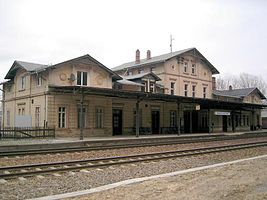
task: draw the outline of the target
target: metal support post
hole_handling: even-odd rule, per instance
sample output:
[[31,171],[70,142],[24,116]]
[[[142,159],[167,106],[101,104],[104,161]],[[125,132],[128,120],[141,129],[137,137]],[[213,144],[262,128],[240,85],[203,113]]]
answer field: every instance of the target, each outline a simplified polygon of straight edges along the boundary
[[140,126],[139,121],[140,123],[139,109],[139,105],[140,101],[138,100],[137,99],[136,106],[136,128],[135,126],[136,130],[136,137],[139,137],[139,130]]
[[177,102],[177,112],[178,110],[177,115],[177,127],[178,131],[177,129],[177,134],[180,135],[181,134],[180,125],[181,127],[180,122],[180,104],[181,103]]
[[211,122],[211,113],[209,108],[208,111],[208,130],[210,134],[213,130],[212,131],[213,128]]
[[83,110],[84,97],[83,88],[81,88],[81,93],[80,108],[80,124],[79,122],[80,130],[80,140],[83,140],[84,138],[83,132],[84,126],[83,128],[84,122],[83,124],[84,119]]
[[193,124],[192,119],[192,111],[190,111],[190,133],[192,133],[192,122]]

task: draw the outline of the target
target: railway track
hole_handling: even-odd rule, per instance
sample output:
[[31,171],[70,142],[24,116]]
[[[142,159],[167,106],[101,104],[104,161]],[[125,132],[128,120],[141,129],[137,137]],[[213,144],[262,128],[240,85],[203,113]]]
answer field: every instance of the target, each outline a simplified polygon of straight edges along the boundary
[[[145,142],[139,143],[113,144],[109,144],[105,145],[101,144],[98,146],[92,146],[72,147],[56,148],[36,149],[20,150],[4,151],[0,152],[0,157],[1,157],[23,156],[28,155],[47,154],[62,153],[81,152],[82,151],[96,151],[100,150],[117,149],[125,148],[144,147],[154,146],[173,145],[178,144],[197,143],[201,142],[224,141],[230,140],[245,139],[264,137],[266,137],[267,139],[267,135],[266,133],[262,133],[260,134],[249,134],[230,136],[221,135],[219,136],[203,136],[188,138],[189,137],[178,138],[174,140],[162,141]],[[162,140],[165,139],[164,137]]]
[[62,172],[69,171],[75,171],[83,169],[101,168],[106,167],[117,165],[129,164],[134,163],[155,161],[158,160],[169,159],[188,156],[193,156],[212,153],[216,153],[220,152],[237,150],[249,148],[254,148],[266,146],[267,142],[259,142],[249,143],[234,145],[228,145],[213,147],[192,149],[176,151],[161,152],[155,153],[144,154],[140,154],[125,156],[111,157],[92,159],[82,160],[78,160],[59,162],[49,163],[45,163],[26,165],[9,166],[5,167],[0,167],[0,179],[10,179],[20,177],[29,177],[42,174],[44,175]]

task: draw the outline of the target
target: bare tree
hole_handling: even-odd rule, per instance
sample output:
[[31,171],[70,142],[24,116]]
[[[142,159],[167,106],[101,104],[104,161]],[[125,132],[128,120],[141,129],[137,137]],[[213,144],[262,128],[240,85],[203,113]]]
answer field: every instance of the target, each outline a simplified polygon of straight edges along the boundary
[[233,89],[250,88],[256,87],[264,94],[266,94],[267,86],[266,82],[263,80],[261,76],[258,76],[245,73],[242,73],[238,75],[229,75],[222,77],[218,77],[216,81],[216,84],[217,90],[228,90],[230,85],[231,85]]

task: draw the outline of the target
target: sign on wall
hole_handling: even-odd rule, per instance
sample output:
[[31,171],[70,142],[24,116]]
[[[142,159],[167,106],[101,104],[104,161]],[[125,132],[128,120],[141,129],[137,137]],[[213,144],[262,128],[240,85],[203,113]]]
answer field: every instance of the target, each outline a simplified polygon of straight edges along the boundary
[[222,116],[230,116],[230,112],[216,111],[215,110],[215,115]]

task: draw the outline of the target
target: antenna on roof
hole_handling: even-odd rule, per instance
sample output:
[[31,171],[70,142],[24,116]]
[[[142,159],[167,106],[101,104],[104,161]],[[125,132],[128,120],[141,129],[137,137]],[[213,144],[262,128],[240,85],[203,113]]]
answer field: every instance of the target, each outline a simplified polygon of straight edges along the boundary
[[170,37],[170,51],[172,54],[172,42],[174,39],[171,34]]

